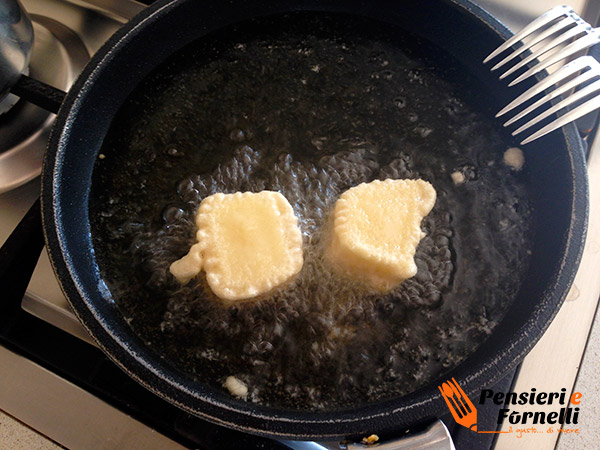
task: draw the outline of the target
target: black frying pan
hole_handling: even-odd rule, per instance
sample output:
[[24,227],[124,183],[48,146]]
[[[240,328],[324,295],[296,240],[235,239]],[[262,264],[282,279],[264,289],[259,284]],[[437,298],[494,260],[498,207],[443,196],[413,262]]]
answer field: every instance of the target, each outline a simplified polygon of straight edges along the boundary
[[[65,294],[82,322],[104,351],[129,374],[153,392],[186,410],[214,422],[252,433],[300,439],[355,435],[377,431],[385,432],[436,418],[446,408],[437,388],[442,377],[407,395],[341,411],[305,412],[267,407],[239,401],[220,391],[196,381],[188,374],[169,365],[137,338],[122,316],[100,272],[95,255],[88,212],[92,175],[103,141],[120,106],[147,75],[172,54],[187,44],[223,27],[254,17],[292,11],[324,11],[357,15],[392,25],[427,39],[455,58],[487,87],[479,100],[496,109],[515,97],[480,64],[485,55],[502,42],[509,33],[487,13],[466,1],[374,2],[351,1],[241,2],[237,4],[170,0],[155,3],[118,32],[93,58],[70,91],[61,107],[45,158],[42,185],[42,211],[47,244],[51,260]],[[581,143],[573,126],[568,126],[527,147],[528,186],[535,213],[534,235],[530,268],[509,311],[488,339],[457,367],[444,375],[443,379],[454,377],[469,394],[490,385],[521,360],[541,336],[560,306],[573,280],[582,250],[587,220],[587,184],[584,158]]]

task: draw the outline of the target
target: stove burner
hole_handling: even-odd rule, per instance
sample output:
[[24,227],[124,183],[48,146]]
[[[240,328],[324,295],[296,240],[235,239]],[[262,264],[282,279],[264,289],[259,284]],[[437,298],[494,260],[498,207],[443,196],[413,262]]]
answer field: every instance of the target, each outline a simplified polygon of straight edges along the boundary
[[[10,95],[2,101],[7,113],[0,115],[0,193],[8,191],[30,181],[41,173],[42,160],[55,115],[25,101],[19,100],[15,95]],[[72,30],[57,21],[41,15],[31,15],[34,31],[34,43],[29,68],[29,72],[32,77],[65,91],[69,88],[88,60],[89,54],[81,40]]]

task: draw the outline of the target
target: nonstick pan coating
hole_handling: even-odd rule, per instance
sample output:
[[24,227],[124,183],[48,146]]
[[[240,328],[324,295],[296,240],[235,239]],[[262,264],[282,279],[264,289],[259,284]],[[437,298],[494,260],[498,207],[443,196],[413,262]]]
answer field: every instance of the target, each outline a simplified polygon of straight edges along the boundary
[[[43,215],[50,256],[65,293],[82,322],[109,356],[127,372],[151,390],[187,410],[218,423],[255,433],[301,438],[351,435],[374,431],[389,431],[433,419],[444,407],[435,382],[406,396],[340,412],[298,412],[247,404],[199,383],[166,364],[133,334],[117,308],[110,292],[100,274],[91,241],[88,202],[93,168],[103,140],[120,105],[147,74],[179,48],[213,30],[252,17],[296,10],[343,12],[367,17],[396,25],[409,32],[426,37],[457,59],[488,87],[483,99],[496,108],[507,102],[512,94],[491,76],[479,61],[508,34],[493,19],[474,6],[463,2],[417,2],[399,6],[389,2],[311,2],[281,5],[276,2],[241,3],[234,6],[182,1],[157,3],[144,12],[113,37],[88,66],[71,91],[61,109],[46,158],[43,175]],[[541,335],[566,295],[579,261],[587,218],[587,183],[582,149],[574,129],[568,127],[530,146],[527,162],[533,174],[530,193],[533,200],[537,222],[530,269],[513,306],[488,340],[446,377],[454,376],[468,393],[490,384],[521,360]]]

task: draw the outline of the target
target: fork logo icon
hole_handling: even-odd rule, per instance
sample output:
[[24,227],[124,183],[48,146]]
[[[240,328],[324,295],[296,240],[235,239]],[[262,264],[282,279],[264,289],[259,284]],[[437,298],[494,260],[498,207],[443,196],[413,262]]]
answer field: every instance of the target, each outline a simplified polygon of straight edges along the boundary
[[438,387],[455,421],[459,424],[473,431],[477,432],[477,411],[474,405],[463,390],[453,378]]

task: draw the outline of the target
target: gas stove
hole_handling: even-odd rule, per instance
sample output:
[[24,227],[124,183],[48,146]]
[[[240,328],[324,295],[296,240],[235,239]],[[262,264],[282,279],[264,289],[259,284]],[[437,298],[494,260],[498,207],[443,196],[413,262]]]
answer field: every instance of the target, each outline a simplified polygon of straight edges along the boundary
[[[0,243],[4,243],[20,221],[24,266],[35,264],[35,270],[23,297],[7,288],[0,303],[0,368],[3,372],[0,387],[0,408],[67,448],[287,448],[291,445],[222,428],[191,416],[158,398],[132,381],[98,350],[71,310],[55,278],[45,249],[37,261],[25,258],[27,252],[41,237],[38,223],[33,220],[21,222],[26,213],[39,197],[39,179],[42,157],[55,115],[26,102],[11,99],[14,106],[0,118]],[[43,0],[21,0],[32,19],[35,37],[28,75],[66,92],[93,53],[118,29],[146,6],[133,0],[58,0],[51,2]],[[504,18],[508,26],[517,29],[553,5],[546,2],[529,2],[526,11],[518,0],[480,0],[480,4],[498,17]],[[494,444],[493,435],[475,435],[456,426],[449,428],[457,448],[491,448]],[[590,2],[580,1],[570,4],[591,22],[597,23],[598,10]],[[514,372],[496,386],[495,391],[507,391],[517,380]],[[493,409],[479,412],[494,417],[498,413]],[[327,448],[338,448],[337,443],[321,443]],[[495,446],[509,445],[498,442]]]
[[[111,35],[145,6],[133,1],[92,1],[83,6],[76,2],[62,1],[51,2],[32,0],[24,0],[23,4],[31,18],[34,30],[34,41],[28,75],[66,92],[90,58]],[[23,214],[23,208],[28,208],[39,195],[38,178],[41,172],[42,159],[55,115],[22,100],[0,118],[0,193],[7,192],[0,200],[3,213],[0,223],[0,235],[3,242]],[[44,250],[22,303],[24,309],[85,340],[92,342],[72,313],[53,275],[46,252]],[[17,192],[10,192],[16,187],[20,187]]]

